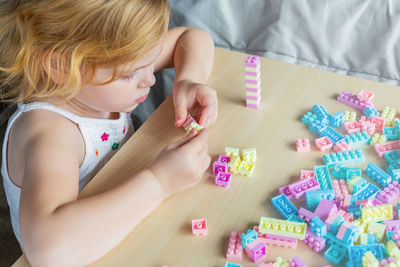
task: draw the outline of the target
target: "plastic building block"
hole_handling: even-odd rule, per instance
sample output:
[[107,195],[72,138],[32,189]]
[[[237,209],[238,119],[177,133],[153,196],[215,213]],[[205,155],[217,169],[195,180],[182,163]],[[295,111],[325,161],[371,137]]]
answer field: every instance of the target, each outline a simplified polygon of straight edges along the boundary
[[228,172],[228,163],[224,162],[215,161],[213,164],[213,175],[217,175],[220,172]]
[[343,124],[344,120],[344,116],[343,112],[338,112],[333,115],[329,117],[329,125],[336,128],[337,127],[338,127]]
[[289,200],[294,198],[294,197],[289,189],[289,185],[286,185],[280,188],[279,189],[279,193],[284,194]]
[[377,239],[375,235],[370,233],[361,233],[359,239],[359,245],[364,245],[375,244],[377,243]]
[[393,126],[393,122],[396,112],[395,108],[393,108],[386,106],[383,110],[381,116],[382,117],[385,119],[385,125],[383,125],[389,127]]
[[310,223],[313,217],[314,218],[316,215],[314,213],[308,210],[303,208],[302,206],[299,210],[298,215],[301,219],[303,219],[306,223]]
[[185,129],[186,133],[190,132],[191,124],[192,122],[196,122],[195,121],[192,116],[188,113],[186,117],[185,121],[182,126]]
[[299,152],[310,152],[310,144],[309,139],[305,138],[304,139],[300,138],[296,140],[296,151]]
[[361,163],[365,161],[364,155],[360,149],[355,149],[357,150],[352,150],[348,151],[335,153],[335,152],[329,154],[325,154],[323,157],[324,162],[329,166],[327,167],[333,167],[337,165],[338,164],[346,164]]
[[395,181],[389,185],[381,190],[377,196],[377,199],[383,203],[389,203],[393,201],[400,196],[400,186],[398,182],[396,181]]
[[306,194],[306,206],[308,210],[314,210],[323,199],[330,200],[334,200],[335,195],[333,190],[317,190],[315,191],[307,191]]
[[242,150],[242,160],[244,161],[248,161],[252,163],[255,163],[257,159],[256,154],[256,148],[247,148]]
[[325,124],[329,123],[329,119],[330,115],[326,108],[322,105],[314,105],[312,108],[313,113],[316,114],[317,118],[323,123]]
[[355,176],[357,177],[353,177],[349,182],[348,180],[348,190],[351,194],[355,194],[356,193],[362,189],[367,185],[367,181],[364,179],[358,176]]
[[333,216],[335,215],[333,215],[326,220],[327,230],[328,231],[334,235],[336,235],[340,228],[340,227],[344,222],[345,221],[343,217],[339,215]]
[[333,144],[328,137],[325,136],[320,138],[315,139],[315,144],[320,151],[325,151],[333,148]]
[[247,232],[242,234],[241,237],[241,242],[244,249],[246,249],[248,245],[256,240],[258,236],[258,233],[256,231],[252,230],[247,230]]
[[336,213],[338,212],[338,208],[335,203],[331,200],[325,199],[321,199],[314,213],[317,216],[323,221],[325,221],[331,214]]
[[351,111],[344,111],[344,122],[355,121],[356,121],[356,113],[353,111],[349,112]]
[[236,232],[231,232],[227,250],[226,257],[229,260],[242,260],[243,256],[243,247],[241,243],[240,235]]
[[385,187],[389,185],[392,181],[392,180],[391,176],[374,164],[375,163],[370,162],[367,167],[366,172],[367,170],[367,175],[370,177],[380,185],[383,187]]
[[254,226],[254,230],[258,232],[258,235],[258,239],[265,243],[267,245],[277,246],[289,248],[296,248],[297,246],[297,238],[288,237],[270,234],[263,234],[259,233],[258,230],[258,226]]
[[356,205],[360,204],[363,207],[371,207],[376,206],[378,205],[373,205],[372,201],[369,199],[365,199],[367,200],[360,200],[355,202]]
[[300,222],[304,223],[305,221],[303,219],[296,215],[292,214],[288,217],[288,219],[286,220],[296,222]]
[[385,154],[384,156],[386,160],[389,164],[396,163],[400,163],[400,152],[396,150],[391,151],[386,153]]
[[312,170],[301,170],[300,179],[304,180],[305,179],[310,178],[314,178],[315,176],[315,172]]
[[239,167],[241,163],[241,160],[239,156],[232,156],[230,162],[228,164],[230,172],[232,172],[234,174],[239,174]]
[[[248,99],[246,96],[246,107],[254,109],[259,109],[261,102],[260,98],[257,100]],[[249,86],[248,84],[247,86]]]
[[281,194],[271,199],[272,204],[281,215],[286,219],[288,219],[290,215],[295,214],[295,216],[298,212],[297,208],[294,206],[284,194]]
[[320,184],[313,178],[308,178],[306,179],[297,181],[289,185],[288,186],[289,192],[290,190],[292,196],[296,199],[300,198],[308,191],[318,190],[320,188]]
[[225,187],[229,187],[230,184],[232,179],[232,173],[224,172],[218,172],[218,173],[215,179],[215,184],[219,186]]
[[393,219],[392,209],[392,205],[388,204],[384,204],[384,205],[368,207],[363,207],[362,210],[362,218],[364,222],[377,222],[382,221],[389,220]]
[[265,256],[266,256],[267,252],[266,246],[262,241],[258,240],[257,242],[257,240],[247,245],[246,252],[246,253],[249,258],[254,262],[257,262]]
[[370,141],[370,146],[374,147],[376,143],[377,144],[384,143],[388,140],[387,139],[385,135],[380,135],[376,133],[372,136],[372,137]]
[[347,170],[351,168],[341,165],[343,164],[337,164],[332,170],[332,175],[338,178],[339,179],[347,179]]
[[255,55],[249,55],[245,62],[245,72],[246,94],[246,107],[251,108],[258,109],[261,101],[261,89],[260,66],[260,58]]
[[341,240],[339,239],[330,232],[329,231],[325,237],[326,242],[328,246],[337,245],[335,246],[343,247],[347,248],[351,246],[345,243]]
[[[357,226],[351,225],[351,226],[347,228],[343,237],[342,236],[342,241],[348,244],[351,244],[355,242],[358,238],[360,234],[360,230]],[[341,228],[343,225],[342,223],[342,225]],[[339,230],[340,232],[340,227]],[[339,236],[339,231],[338,234]]]
[[324,237],[326,235],[327,231],[326,225],[320,218],[316,216],[311,221],[309,227],[310,225],[310,229],[316,236],[320,237]]
[[253,173],[255,168],[255,164],[251,162],[247,161],[241,161],[241,162],[238,168],[238,172],[242,175],[251,176]]
[[362,101],[369,102],[371,102],[374,96],[374,93],[371,92],[366,90],[362,90],[357,96],[358,99]]
[[374,107],[374,104],[370,102],[360,101],[357,97],[357,96],[345,91],[344,91],[337,97],[337,101],[338,101],[362,111],[366,108],[369,107]]
[[314,121],[316,122],[311,123],[310,127],[309,125],[309,130],[315,133],[320,136],[324,136],[324,134],[322,132],[327,126],[320,121],[318,120]]
[[311,230],[307,229],[305,238],[304,238],[303,242],[309,247],[313,250],[318,253],[325,249],[326,242],[324,238],[316,236]]
[[362,258],[362,265],[366,267],[379,267],[379,262],[372,253],[373,252],[367,251]]
[[396,127],[384,127],[383,129],[383,133],[389,142],[390,141],[397,140],[399,139]]
[[383,132],[383,128],[385,124],[385,118],[376,116],[372,118],[372,121],[375,125],[375,129],[378,131]]
[[350,122],[344,122],[343,126],[344,126],[345,129],[348,134],[353,134],[361,131],[361,127],[359,123],[356,121],[352,121]]
[[231,157],[235,156],[239,156],[239,149],[237,148],[229,147],[225,147],[225,155]]
[[365,121],[360,121],[360,125],[362,133],[364,130],[368,135],[372,136],[375,132],[376,131],[375,124],[373,122]]
[[375,145],[375,149],[379,157],[383,157],[385,153],[394,150],[396,150],[400,152],[400,141],[398,140],[394,141],[391,141]]
[[377,241],[380,242],[382,242],[384,237],[385,231],[385,225],[383,224],[378,223],[374,222],[370,222],[368,223],[367,232],[373,234],[377,237]]
[[391,176],[394,181],[400,181],[400,162],[393,162],[387,167],[386,172]]
[[346,175],[346,179],[345,177],[346,182],[350,180],[354,177],[358,176],[359,178],[361,175],[361,169],[359,168],[349,168],[348,170],[347,168]]
[[379,192],[380,191],[379,188],[374,185],[369,183],[364,188],[352,195],[352,203],[353,203],[359,200],[370,199],[376,197],[376,196]]
[[290,267],[306,267],[306,266],[302,261],[299,256],[295,256],[294,259],[293,257],[290,263]]
[[351,246],[348,248],[349,254],[349,260],[355,262],[361,262],[362,260],[362,256],[368,251],[370,251],[378,260],[383,259],[383,255],[379,244],[370,244],[372,245],[367,245]]
[[303,116],[301,121],[308,126],[309,126],[314,122],[317,120],[317,115],[316,115],[311,112],[308,112]]
[[333,190],[333,188],[329,172],[328,166],[324,165],[320,166],[314,166],[315,178],[317,182],[318,182],[320,186],[320,190]]
[[225,267],[243,267],[241,266],[243,265],[234,263],[228,262],[226,262],[224,266]]
[[354,218],[356,218],[356,219],[361,217],[362,215],[362,205],[360,204],[352,204],[354,205],[350,205],[347,209],[347,211],[352,213]]
[[390,256],[394,258],[396,260],[400,260],[400,250],[392,240],[390,240],[386,242],[386,246],[385,246]]
[[369,144],[369,143],[371,139],[370,135],[365,131],[361,132],[359,132],[344,136],[345,140],[345,142],[349,144],[352,148],[362,145]]
[[229,163],[231,159],[231,157],[229,156],[224,155],[220,155],[217,161],[220,162],[225,163]]
[[328,137],[334,144],[342,142],[344,140],[344,136],[339,133],[334,129],[329,126],[327,126],[321,129],[320,130],[321,135],[324,136]]
[[336,144],[335,145],[333,148],[334,152],[342,152],[351,150],[351,145],[347,143],[345,142],[347,141],[342,141],[344,142],[340,142]]
[[340,264],[345,257],[347,250],[346,248],[338,246],[339,245],[332,245],[325,251],[324,256],[327,260],[335,264]]
[[343,179],[339,179],[341,180],[333,180],[332,183],[335,194],[335,200],[342,201],[343,201],[345,197],[349,195],[345,180]]
[[206,219],[202,218],[204,219],[193,219],[192,222],[192,231],[193,235],[207,235],[208,231],[207,227],[207,223]]
[[365,109],[364,108],[363,112],[367,117],[371,118],[375,116],[379,116],[380,114],[375,108],[369,107]]
[[385,227],[386,225],[386,230],[389,231],[395,231],[400,230],[400,220],[386,220],[385,222],[384,220]]
[[279,235],[289,237],[293,237],[302,240],[305,238],[305,234],[307,227],[306,223],[290,222],[288,221],[271,218],[265,217],[261,217],[260,221],[259,230],[262,233]]

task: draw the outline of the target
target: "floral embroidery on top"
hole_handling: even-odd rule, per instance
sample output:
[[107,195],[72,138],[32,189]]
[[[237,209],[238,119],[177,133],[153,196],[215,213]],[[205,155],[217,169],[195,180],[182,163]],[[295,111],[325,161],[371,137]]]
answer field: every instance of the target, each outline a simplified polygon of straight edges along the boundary
[[98,157],[99,153],[98,149],[96,149],[96,157]]
[[114,150],[118,149],[119,145],[119,143],[114,142],[112,146],[112,150]]
[[101,137],[101,138],[103,142],[108,140],[109,134],[108,134],[104,132],[102,136]]
[[126,129],[126,125],[125,127],[124,125],[123,134],[125,134]]

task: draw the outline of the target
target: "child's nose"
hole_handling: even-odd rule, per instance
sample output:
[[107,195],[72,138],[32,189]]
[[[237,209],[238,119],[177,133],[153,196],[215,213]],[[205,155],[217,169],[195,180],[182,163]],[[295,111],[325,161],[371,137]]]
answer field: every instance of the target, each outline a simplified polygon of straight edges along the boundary
[[154,85],[156,80],[154,74],[152,70],[148,70],[150,71],[147,71],[139,82],[138,85],[139,88],[145,88],[150,87]]

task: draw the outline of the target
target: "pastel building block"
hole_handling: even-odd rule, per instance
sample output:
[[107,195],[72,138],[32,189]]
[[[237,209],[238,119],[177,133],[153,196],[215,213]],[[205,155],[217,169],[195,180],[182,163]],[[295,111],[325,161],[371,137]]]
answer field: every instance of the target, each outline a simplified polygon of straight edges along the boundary
[[192,222],[192,231],[193,235],[207,235],[208,232],[207,223],[206,219],[202,218],[204,219],[193,219]]
[[359,168],[349,168],[348,170],[347,168],[346,175],[346,182],[350,180],[354,177],[361,177],[361,169]]
[[365,131],[361,131],[363,132],[359,132],[344,136],[345,142],[351,146],[353,148],[354,148],[361,145],[369,144],[369,143],[371,139],[370,135]]
[[220,172],[228,172],[228,163],[224,162],[215,161],[213,164],[213,175],[217,175]]
[[344,111],[344,116],[343,121],[346,122],[352,121],[356,121],[356,112],[352,111]]
[[258,239],[265,243],[267,245],[277,246],[281,247],[290,248],[296,248],[297,246],[298,239],[296,238],[282,236],[278,235],[268,234],[263,234],[259,233],[258,228],[258,226],[254,226],[254,230],[258,232]]
[[392,205],[388,204],[383,204],[383,205],[367,207],[363,207],[362,210],[362,215],[361,217],[364,222],[378,222],[388,220],[393,220]]
[[351,145],[347,143],[345,142],[347,141],[343,141],[343,142],[336,143],[333,148],[334,152],[342,152],[351,150]]
[[291,222],[288,221],[271,218],[265,217],[261,217],[259,227],[259,231],[260,233],[280,235],[282,236],[298,238],[298,239],[303,240],[305,237],[306,230],[307,228],[307,224],[305,223]]
[[345,91],[344,91],[337,97],[337,101],[341,102],[347,105],[355,108],[361,111],[368,107],[374,107],[374,104],[371,102],[360,101],[357,97],[357,96]]
[[372,119],[372,121],[375,125],[375,129],[378,131],[383,132],[383,128],[385,124],[385,118],[378,116],[374,116]]
[[317,120],[317,115],[311,112],[308,112],[304,115],[303,116],[301,121],[308,126],[309,126]]
[[366,172],[367,170],[367,175],[376,182],[383,187],[385,187],[392,183],[392,179],[391,176],[376,165],[374,163],[370,162],[367,167]]
[[370,136],[372,136],[375,132],[376,131],[375,124],[373,122],[365,121],[360,121],[361,132],[365,132]]
[[348,164],[361,163],[365,161],[364,155],[360,149],[354,149],[356,150],[352,150],[343,152],[324,154],[323,159],[325,163],[328,167],[333,167],[337,165],[338,164]]
[[326,108],[322,105],[314,105],[312,108],[313,113],[317,115],[318,120],[319,120],[324,123],[328,123],[330,115]]
[[343,112],[338,112],[333,115],[329,117],[329,125],[336,128],[337,127],[338,127],[343,124],[344,120],[344,116]]
[[359,239],[360,240],[359,245],[377,244],[377,239],[375,235],[370,233],[361,233]]
[[238,168],[238,172],[242,175],[251,176],[254,172],[255,167],[255,163],[254,163],[247,161],[241,161],[241,162]]
[[308,223],[312,222],[311,221],[316,215],[312,212],[308,210],[303,208],[304,207],[300,207],[299,212],[298,210],[298,215],[300,218],[304,220],[304,222]]
[[246,249],[248,245],[256,240],[258,236],[258,233],[256,231],[252,230],[247,230],[247,232],[242,234],[241,235],[241,242],[244,249]]
[[310,144],[309,139],[305,138],[304,139],[300,138],[296,140],[296,151],[299,152],[310,152]]
[[286,219],[288,219],[292,214],[296,215],[298,212],[298,210],[283,193],[271,199],[272,204],[279,213]]
[[314,133],[315,133],[320,136],[324,136],[323,132],[322,132],[327,126],[320,121],[318,120],[314,121],[316,122],[311,123],[310,127],[309,125],[309,130]]
[[352,203],[353,203],[359,200],[370,199],[375,198],[379,192],[380,191],[379,188],[374,185],[370,183],[365,186],[365,187],[354,194],[352,196]]
[[301,198],[307,191],[312,191],[317,190],[320,188],[320,184],[313,178],[308,178],[306,179],[297,181],[289,185],[288,188],[291,193],[292,197],[293,195],[295,199]]
[[200,125],[196,122],[191,122],[187,130],[187,133],[191,132],[194,128],[197,132],[199,132],[204,129],[204,127]]
[[231,157],[235,156],[239,156],[239,149],[237,148],[229,147],[225,147],[225,155]]
[[370,146],[374,147],[376,143],[377,144],[384,143],[388,140],[387,139],[385,135],[380,135],[377,133],[375,133],[371,138],[370,142]]
[[224,155],[220,155],[217,161],[220,162],[225,163],[229,163],[231,159],[231,157],[229,156]]
[[248,245],[246,249],[246,253],[249,258],[254,262],[257,262],[265,256],[266,256],[267,252],[267,250],[266,246],[262,241],[258,240],[256,240]]
[[339,179],[347,179],[347,170],[351,168],[341,165],[343,164],[337,164],[332,170],[332,175]]
[[372,244],[368,245],[351,246],[348,248],[349,256],[349,260],[355,262],[362,262],[362,258],[364,254],[368,251],[370,251],[378,260],[383,259],[383,254],[381,248],[379,244]]
[[305,221],[301,218],[298,216],[294,214],[291,214],[288,218],[287,220],[290,221],[296,222],[300,222],[304,223]]
[[219,186],[225,187],[229,187],[232,179],[232,173],[224,172],[218,172],[218,173],[215,179],[215,184]]
[[397,109],[387,106],[383,109],[381,116],[381,117],[385,118],[385,126],[391,127],[392,126],[394,122],[393,121],[396,114],[396,110]]
[[400,260],[400,250],[392,240],[390,240],[386,242],[386,246],[387,251],[391,257],[392,257],[396,260]]
[[316,216],[311,221],[309,225],[310,227],[310,229],[316,236],[323,237],[326,235],[327,231],[326,225],[320,218]]
[[384,156],[386,160],[389,164],[396,163],[400,163],[400,152],[396,150],[391,151],[386,153],[385,154]]
[[379,267],[379,262],[372,253],[371,251],[367,251],[362,257],[362,265],[366,267]]
[[385,153],[391,151],[396,150],[400,152],[400,141],[398,140],[394,141],[389,141],[384,143],[378,144],[375,145],[375,150],[379,157],[383,157]]
[[[355,242],[358,238],[360,234],[360,230],[357,226],[351,225],[351,226],[347,228],[343,237],[342,236],[342,241],[348,244],[351,244]],[[340,229],[339,230],[340,232]]]
[[227,250],[226,257],[229,260],[236,260],[241,261],[243,258],[243,247],[241,243],[240,234],[239,234],[236,232],[231,232],[230,236]]
[[326,136],[319,138],[315,139],[315,144],[320,151],[324,151],[329,150],[333,148],[333,144],[331,140],[327,137]]
[[400,220],[388,220],[384,221],[384,223],[386,227],[386,231],[395,231],[400,230]]
[[243,265],[234,263],[228,262],[226,262],[224,266],[225,267],[243,267],[241,266]]
[[332,200],[325,199],[321,199],[321,200],[316,209],[314,212],[315,215],[319,217],[322,221],[325,221],[330,215],[338,212],[338,208]]
[[319,203],[323,200],[334,200],[335,195],[333,190],[317,190],[313,191],[307,191],[306,194],[306,205],[307,209],[312,211],[315,210]]
[[364,108],[363,112],[367,117],[371,118],[375,116],[379,116],[380,114],[375,108],[369,107],[365,109]]
[[374,222],[370,222],[368,223],[367,232],[373,234],[377,237],[377,241],[380,242],[382,242],[384,237],[385,231],[385,225],[383,224],[378,223]]
[[245,62],[245,67],[255,68],[259,68],[260,66],[260,57],[256,55],[248,55]]
[[351,187],[351,190],[349,189],[350,187],[348,186],[349,191],[352,195],[353,194],[359,191],[364,188],[367,184],[367,181],[364,179],[360,177],[356,176],[357,177],[353,177],[351,181],[347,183],[349,184],[347,185],[351,184],[352,181],[353,183]]
[[336,180],[336,179],[332,181],[333,188],[335,193],[335,200],[339,201],[343,201],[345,197],[349,195],[345,180],[344,179]]
[[342,135],[334,129],[329,126],[327,126],[320,129],[321,136],[325,136],[329,138],[334,144],[339,143],[343,141],[344,141],[344,136]]
[[361,131],[361,127],[359,123],[356,121],[352,121],[350,122],[344,122],[344,124],[343,125],[348,135],[349,134],[353,134]]
[[197,124],[197,123],[192,116],[188,113],[187,114],[185,121],[182,126],[184,128],[187,133],[191,131],[194,127],[195,128],[197,129],[197,125],[201,127],[198,128],[202,129],[203,127]]
[[325,237],[326,242],[327,246],[331,246],[335,245],[341,247],[347,248],[351,246],[345,243],[330,232],[329,231]]
[[396,127],[384,127],[383,129],[383,133],[385,137],[386,137],[388,141],[398,140],[399,138]]
[[286,185],[284,186],[280,188],[279,187],[279,192],[280,194],[284,194],[289,200],[294,198],[294,197],[289,189],[289,185]]
[[339,265],[344,259],[346,255],[347,251],[347,249],[343,247],[336,245],[332,245],[325,251],[324,255],[325,259],[326,259],[331,262]]
[[320,166],[314,166],[315,178],[318,183],[320,186],[320,190],[333,190],[333,188],[329,172],[328,166],[326,165],[322,165]]
[[239,174],[239,167],[241,163],[241,160],[239,156],[232,156],[230,162],[228,164],[230,172],[232,172],[234,174]]
[[312,170],[301,170],[300,177],[301,181],[302,180],[309,178],[314,178],[315,176],[315,172]]
[[325,239],[321,237],[315,235],[311,230],[307,229],[305,237],[303,240],[304,243],[310,248],[314,251],[318,253],[325,249],[326,243]]
[[257,159],[256,152],[256,148],[247,148],[242,150],[242,160],[244,161],[248,161],[252,163],[255,163]]
[[356,219],[361,217],[362,215],[362,205],[360,204],[352,204],[354,205],[350,205],[347,209],[347,211],[352,213],[354,218],[356,218]]
[[294,259],[293,257],[290,263],[290,267],[306,267],[306,264],[301,260],[299,256],[295,256]]
[[362,101],[369,102],[371,102],[374,96],[374,93],[371,92],[366,90],[362,90],[357,96],[358,99]]
[[390,203],[399,197],[400,197],[400,187],[398,182],[396,181],[393,182],[386,187],[381,190],[377,196],[377,199],[383,203]]

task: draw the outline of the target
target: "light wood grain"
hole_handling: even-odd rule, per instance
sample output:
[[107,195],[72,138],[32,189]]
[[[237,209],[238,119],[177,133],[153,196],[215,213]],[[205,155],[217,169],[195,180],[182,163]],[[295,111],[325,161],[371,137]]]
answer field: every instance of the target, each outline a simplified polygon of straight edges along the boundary
[[[387,105],[399,109],[400,92],[398,87],[333,73],[280,62],[263,58],[261,67],[262,87],[262,100],[261,109],[257,111],[245,107],[244,71],[244,60],[248,55],[216,48],[213,71],[208,84],[217,90],[219,102],[219,116],[217,122],[209,131],[209,152],[214,161],[223,152],[226,145],[240,148],[257,147],[257,166],[252,178],[235,175],[230,188],[221,188],[214,185],[211,167],[198,185],[165,201],[149,216],[119,245],[92,266],[160,266],[166,263],[169,267],[192,266],[224,266],[227,243],[231,231],[244,231],[258,224],[261,216],[281,218],[270,203],[270,199],[278,194],[278,188],[299,179],[300,169],[312,169],[314,165],[323,165],[322,154],[312,145],[312,152],[303,154],[295,152],[295,140],[300,137],[306,137],[313,141],[316,137],[300,120],[303,114],[311,109],[314,104],[323,104],[331,114],[339,111],[355,110],[336,101],[336,96],[344,90],[357,94],[363,89],[373,91],[376,95],[373,101],[380,110]],[[174,111],[170,96],[80,194],[81,198],[104,191],[111,188],[146,166],[158,153],[162,147],[184,135],[183,129],[173,127]],[[297,254],[309,266],[320,266],[329,264],[321,254],[315,253],[300,241],[297,249],[286,249],[269,246],[267,260],[273,260],[278,256],[290,259]],[[191,219],[206,217],[210,233],[206,236],[195,237],[191,233]],[[367,160],[362,166],[365,178],[365,167],[369,160],[385,168],[385,164],[373,151],[370,147],[365,146],[361,148],[365,152]],[[23,255],[13,266],[29,266]],[[257,266],[245,256],[243,262],[243,266]],[[306,206],[301,201],[294,203],[298,206]]]

